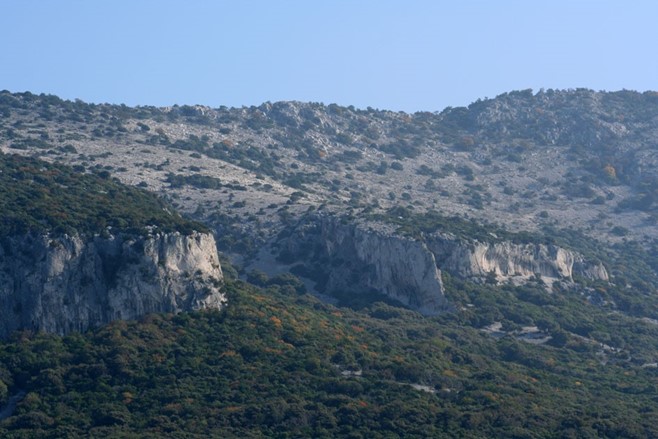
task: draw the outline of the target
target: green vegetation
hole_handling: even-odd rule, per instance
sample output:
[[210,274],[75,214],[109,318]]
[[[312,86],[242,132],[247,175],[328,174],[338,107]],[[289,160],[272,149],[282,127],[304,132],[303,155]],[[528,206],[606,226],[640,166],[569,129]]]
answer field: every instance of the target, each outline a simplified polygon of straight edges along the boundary
[[484,224],[471,219],[466,219],[456,216],[447,217],[434,210],[430,210],[424,213],[416,213],[411,209],[401,206],[397,206],[390,209],[385,214],[374,214],[369,217],[373,220],[381,221],[399,226],[398,233],[419,238],[424,234],[436,232],[451,233],[460,238],[492,243],[494,242],[509,241],[517,243],[550,243],[550,239],[539,235],[526,232],[510,232],[500,226],[489,224]]
[[146,226],[157,226],[158,230],[166,232],[173,231],[188,233],[207,230],[206,226],[184,219],[154,195],[143,190],[124,185],[102,173],[98,175],[77,173],[68,167],[51,164],[35,159],[1,154],[0,159],[0,208],[3,213],[0,225],[0,236],[29,232],[61,234],[68,233],[94,234],[107,232],[109,228],[126,233],[143,233]]
[[[458,238],[468,241],[476,240],[485,243],[493,243],[506,241],[521,244],[538,244],[555,245],[578,252],[588,260],[603,262],[612,278],[610,283],[594,284],[584,279],[576,279],[582,287],[596,289],[602,300],[610,304],[614,309],[623,311],[634,316],[658,319],[658,244],[649,250],[634,241],[626,241],[610,246],[604,244],[571,229],[557,229],[547,226],[540,232],[511,232],[498,225],[480,223],[473,220],[453,216],[449,218],[431,210],[422,214],[403,207],[395,207],[382,214],[371,215],[372,219],[386,222],[398,226],[397,232],[423,241],[427,235],[437,232],[452,234]],[[618,227],[612,232],[622,237],[628,230]]]
[[[617,244],[606,246],[576,231],[546,228],[537,233],[513,233],[499,226],[412,208],[421,202],[417,188],[406,184],[385,189],[390,201],[403,200],[407,204],[370,217],[397,226],[397,232],[421,241],[434,232],[449,233],[466,241],[554,244],[581,252],[587,260],[604,262],[611,282],[576,279],[576,284],[558,281],[549,292],[538,274],[526,285],[496,284],[495,272],[478,284],[444,274],[445,291],[456,312],[427,319],[372,291],[361,295],[335,291],[340,309],[305,295],[305,285],[290,273],[270,278],[260,272],[247,273],[248,284],[228,280],[229,307],[220,312],[148,316],[137,322],[117,322],[92,332],[67,336],[21,333],[0,345],[0,407],[25,391],[12,416],[0,421],[0,437],[516,437],[657,437],[658,267],[658,241],[633,242],[634,232],[612,222],[606,227]],[[531,91],[526,89],[440,113],[405,114],[318,104],[278,103],[239,109],[175,106],[167,110],[65,101],[53,96],[0,92],[0,137],[9,148],[53,156],[79,154],[77,169],[95,174],[77,175],[71,169],[17,156],[0,156],[0,236],[15,233],[106,233],[109,229],[141,234],[147,225],[186,233],[204,226],[184,220],[151,194],[118,184],[99,160],[113,153],[93,154],[76,142],[99,139],[144,145],[140,152],[155,155],[159,146],[196,159],[220,159],[297,188],[286,205],[269,204],[287,224],[298,222],[289,207],[321,184],[349,196],[351,222],[363,206],[374,207],[361,185],[365,172],[384,182],[402,176],[401,171],[415,172],[424,188],[481,210],[493,199],[482,174],[504,162],[502,170],[524,172],[529,153],[544,147],[560,149],[574,167],[560,179],[537,178],[538,186],[519,187],[507,173],[500,179],[503,195],[518,197],[509,209],[519,212],[530,204],[565,196],[591,207],[641,210],[654,224],[658,217],[658,181],[649,164],[639,162],[654,147],[658,94]],[[244,216],[213,210],[205,216],[217,229],[219,246],[247,256],[260,248],[260,237],[247,227]],[[189,175],[170,173],[165,177],[170,186],[247,191],[247,187],[201,174],[201,167],[188,165]],[[311,246],[290,272],[316,281],[320,290],[336,260],[319,259]],[[465,159],[410,163],[427,149],[445,148]],[[522,339],[521,329],[535,325],[547,343],[535,345]],[[468,182],[462,191],[450,193],[439,179],[455,177]],[[194,125],[190,135],[167,129],[166,122]],[[626,185],[630,191],[612,201],[614,185]],[[541,207],[535,214],[551,225],[554,215]],[[499,322],[503,330],[491,336],[482,329]],[[144,163],[143,168],[161,170],[170,163]],[[246,206],[229,195],[230,207]],[[324,169],[336,174],[325,179]],[[225,273],[233,272],[223,260]]]
[[632,368],[613,363],[602,365],[597,355],[570,341],[565,348],[532,345],[509,337],[498,340],[464,326],[453,316],[429,320],[409,311],[377,303],[359,312],[335,308],[275,284],[262,291],[241,283],[228,283],[231,304],[224,311],[144,317],[140,322],[115,322],[100,330],[63,337],[22,333],[0,347],[0,376],[8,395],[26,392],[14,415],[0,422],[0,434],[4,437],[272,437],[619,437],[632,438],[656,436],[655,369]]

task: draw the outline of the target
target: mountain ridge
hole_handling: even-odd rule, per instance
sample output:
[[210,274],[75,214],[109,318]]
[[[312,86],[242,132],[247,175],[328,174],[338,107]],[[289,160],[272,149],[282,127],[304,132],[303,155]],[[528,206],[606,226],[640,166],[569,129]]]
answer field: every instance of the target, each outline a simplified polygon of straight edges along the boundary
[[[379,227],[370,218],[387,218],[391,240],[407,226],[395,223],[405,217],[420,224],[428,222],[444,228],[454,223],[476,236],[525,234],[523,241],[549,231],[549,237],[575,232],[599,240],[599,248],[638,242],[653,261],[658,234],[658,214],[652,200],[656,197],[658,158],[653,142],[658,139],[658,109],[656,93],[575,91],[517,91],[439,113],[400,113],[313,103],[267,103],[257,107],[207,109],[194,106],[176,106],[166,109],[86,104],[45,96],[0,94],[0,107],[5,115],[0,132],[1,149],[71,164],[80,171],[107,176],[111,172],[121,181],[155,191],[217,232],[219,248],[248,270],[259,265],[257,258],[261,249],[276,255],[277,235],[291,232],[302,216],[313,211],[368,223],[367,227]],[[496,265],[498,278],[512,280],[503,266],[515,265],[509,260]],[[616,303],[628,303],[629,294],[615,287]],[[603,268],[598,273],[610,273],[611,284],[620,273]],[[579,251],[563,240],[560,248]],[[610,266],[608,254],[597,262]],[[454,220],[439,220],[433,212]],[[409,285],[423,284],[413,279]]]
[[[279,103],[233,109],[200,110],[190,106],[173,107],[168,111],[152,108],[91,105],[33,96],[27,98],[4,94],[5,109],[16,116],[5,120],[3,150],[26,153],[30,151],[91,170],[102,160],[122,181],[181,196],[180,207],[193,213],[201,204],[206,210],[214,209],[213,199],[231,203],[228,209],[246,215],[248,227],[259,228],[257,222],[249,219],[262,209],[267,220],[277,217],[269,212],[270,199],[280,206],[297,191],[295,204],[336,206],[340,209],[387,208],[399,204],[498,221],[522,230],[534,229],[537,224],[570,223],[599,238],[615,240],[614,227],[626,229],[636,240],[655,233],[654,193],[649,190],[657,176],[652,170],[657,158],[650,146],[655,138],[655,94],[629,92],[601,93],[578,89],[570,92],[515,92],[440,113],[401,113],[352,109],[335,105]],[[18,113],[32,107],[49,117],[39,119],[42,127],[19,130],[11,124],[22,123]],[[526,115],[521,125],[517,117],[507,117],[509,123],[491,119],[491,114],[502,114],[495,106]],[[226,184],[247,188],[229,199],[221,193]],[[501,144],[499,130],[506,129],[508,140]],[[575,116],[597,108],[595,116]],[[214,197],[204,197],[193,189],[203,189]],[[28,100],[23,110],[14,100]],[[153,162],[155,150],[164,160]],[[190,155],[183,162],[181,154]]]

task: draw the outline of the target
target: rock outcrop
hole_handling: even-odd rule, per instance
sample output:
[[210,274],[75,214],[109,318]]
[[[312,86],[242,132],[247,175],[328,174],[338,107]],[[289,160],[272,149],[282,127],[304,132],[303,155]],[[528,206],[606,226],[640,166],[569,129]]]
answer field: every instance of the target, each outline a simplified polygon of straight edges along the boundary
[[451,235],[435,234],[427,237],[427,245],[436,258],[438,266],[450,273],[462,278],[473,279],[483,278],[493,274],[499,282],[514,278],[522,279],[537,275],[550,280],[564,280],[573,281],[574,276],[595,280],[608,280],[608,275],[604,266],[599,262],[588,261],[579,253],[553,245],[537,244],[517,244],[507,241],[492,243],[460,240]]
[[422,242],[399,236],[390,235],[361,227],[353,223],[345,224],[338,219],[327,216],[318,216],[296,228],[292,234],[282,241],[284,253],[314,265],[313,271],[325,271],[323,290],[330,293],[338,291],[356,294],[373,291],[382,294],[426,315],[435,315],[450,308],[445,296],[440,274],[433,255]]
[[494,274],[496,282],[511,280],[520,282],[539,275],[548,285],[557,280],[573,282],[575,277],[608,281],[608,273],[600,262],[588,261],[579,253],[553,245],[527,243],[519,244],[506,241],[490,243],[461,239],[449,234],[437,233],[426,235],[422,240],[402,236],[385,227],[381,228],[371,223],[345,222],[335,217],[319,214],[307,218],[281,235],[278,243],[281,259],[289,263],[303,263],[305,272],[315,276],[320,292],[361,294],[374,291],[382,294],[426,315],[435,315],[452,307],[445,298],[441,275],[441,270],[455,276],[477,282],[489,281]]
[[118,319],[131,319],[150,312],[174,312],[220,307],[227,301],[221,289],[223,278],[213,235],[195,232],[189,236],[178,233],[158,234],[137,238],[120,235],[115,236],[86,238],[66,235],[56,238],[40,235],[26,235],[2,238],[0,249],[0,337],[6,337],[12,330],[23,329],[39,330],[61,334],[82,330]]

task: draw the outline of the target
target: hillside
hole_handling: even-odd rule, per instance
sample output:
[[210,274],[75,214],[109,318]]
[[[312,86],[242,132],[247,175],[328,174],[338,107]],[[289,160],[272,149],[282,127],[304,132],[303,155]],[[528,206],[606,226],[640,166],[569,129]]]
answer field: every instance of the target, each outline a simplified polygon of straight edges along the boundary
[[[98,331],[61,338],[45,335],[19,334],[12,342],[0,345],[0,397],[20,391],[25,392],[15,415],[0,422],[0,433],[5,437],[245,437],[580,437],[650,438],[656,435],[655,368],[628,368],[618,355],[604,366],[595,346],[580,337],[569,338],[557,344],[539,346],[507,336],[495,342],[489,335],[466,326],[457,318],[429,319],[379,302],[359,312],[336,308],[296,292],[294,284],[280,277],[261,291],[240,283],[229,283],[229,305],[224,311],[147,317],[138,322],[116,322]],[[655,346],[656,327],[645,325],[643,336]]]
[[57,236],[65,233],[96,234],[108,234],[115,228],[123,233],[144,234],[152,231],[189,233],[193,230],[208,231],[204,225],[183,218],[150,192],[121,184],[111,178],[108,173],[80,174],[69,167],[50,164],[41,160],[15,155],[0,154],[0,202],[3,212],[0,236],[28,233],[46,233]]
[[[0,398],[12,414],[0,422],[0,432],[18,437],[60,435],[161,436],[328,437],[652,437],[658,350],[658,94],[627,91],[610,93],[582,90],[517,91],[437,113],[409,114],[314,103],[282,102],[246,108],[134,107],[65,101],[53,96],[0,92],[0,149],[26,157],[2,155],[0,183],[11,189],[0,193],[7,208],[2,233],[49,232],[62,239],[72,230],[102,239],[119,227],[132,237],[161,231],[194,240],[191,230],[214,230],[218,247],[237,267],[225,264],[227,307],[175,316],[176,308],[141,309],[161,313],[65,337],[25,331],[17,334],[0,349]],[[176,269],[156,252],[146,252],[151,272],[176,273],[177,285],[194,285],[195,294],[205,291],[189,269]],[[213,257],[204,275],[214,289],[224,286]],[[205,226],[184,219],[144,189],[154,192]],[[207,239],[190,260],[201,261],[211,247]],[[129,268],[131,280],[144,270]]]
[[[242,270],[260,270],[272,275],[291,270],[298,261],[305,266],[296,269],[310,290],[323,294],[326,274],[310,266],[306,249],[291,249],[285,236],[304,236],[305,218],[308,214],[328,215],[395,238],[402,218],[431,218],[414,236],[429,246],[440,270],[476,274],[483,279],[494,268],[498,283],[529,278],[542,263],[557,264],[557,260],[524,260],[520,247],[501,259],[492,246],[484,264],[473,255],[467,268],[445,252],[464,246],[434,235],[456,230],[449,225],[467,224],[455,237],[467,241],[488,241],[491,233],[508,236],[518,244],[557,242],[577,259],[611,268],[630,251],[641,261],[632,271],[611,273],[618,291],[631,286],[614,305],[655,319],[652,308],[639,309],[637,297],[653,297],[658,230],[654,200],[657,174],[655,150],[658,121],[658,98],[654,92],[599,92],[580,90],[517,91],[471,104],[468,108],[449,108],[439,113],[408,114],[315,103],[283,102],[246,108],[183,106],[163,108],[89,104],[43,95],[0,93],[1,147],[5,150],[70,164],[78,171],[114,176],[121,181],[155,191],[217,232],[218,244]],[[582,249],[586,236],[597,240],[587,244],[599,250]],[[446,244],[438,250],[428,240]],[[375,284],[365,278],[362,289]],[[573,270],[558,269],[559,277]],[[550,284],[557,277],[548,270]],[[325,256],[315,252],[318,262]]]
[[535,230],[543,226],[572,227],[599,238],[618,241],[622,235],[650,243],[656,235],[654,196],[656,173],[655,151],[658,98],[654,93],[620,92],[609,93],[580,90],[565,91],[513,92],[463,108],[449,108],[440,113],[409,114],[314,103],[282,102],[254,107],[213,109],[195,106],[179,106],[168,108],[112,106],[63,101],[53,96],[1,93],[2,150],[30,154],[71,164],[87,171],[107,171],[123,181],[169,195],[181,208],[218,225],[234,224],[252,237],[272,234],[272,223],[312,207],[333,211],[383,210],[398,205],[482,219],[516,230]]

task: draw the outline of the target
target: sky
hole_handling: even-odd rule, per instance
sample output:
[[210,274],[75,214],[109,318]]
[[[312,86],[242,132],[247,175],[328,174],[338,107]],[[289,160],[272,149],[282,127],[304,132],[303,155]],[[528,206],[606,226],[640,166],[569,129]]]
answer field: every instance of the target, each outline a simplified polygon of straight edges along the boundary
[[449,106],[465,106],[474,101],[514,90],[586,88],[611,91],[625,89],[642,91],[658,89],[658,58],[655,47],[658,42],[658,1],[556,0],[397,0],[76,0],[0,0],[0,90],[49,94],[96,103],[167,106],[177,104],[240,107],[284,100],[309,101],[397,111],[440,111]]

